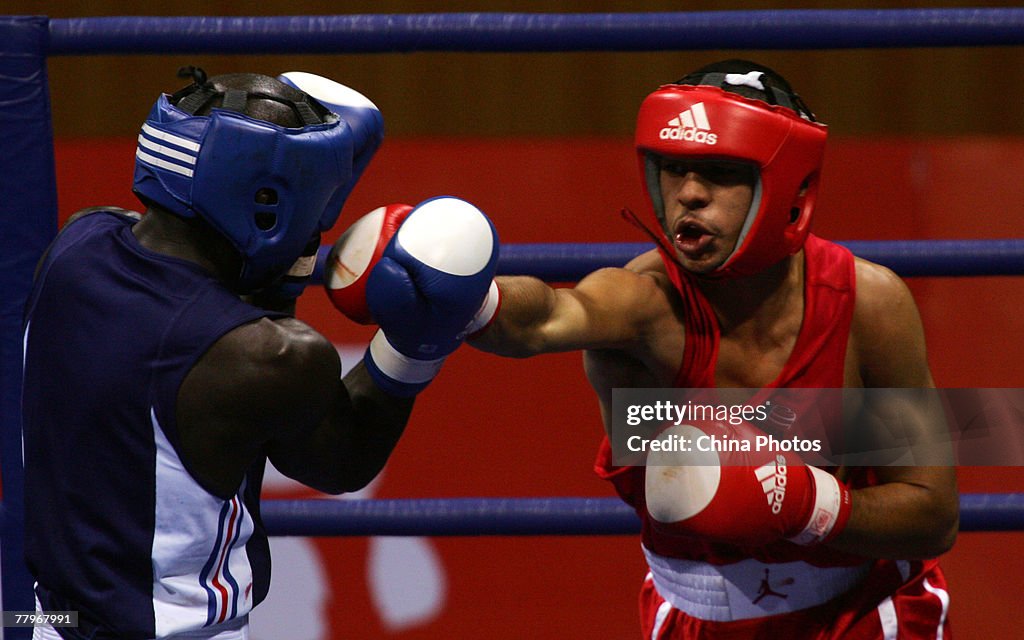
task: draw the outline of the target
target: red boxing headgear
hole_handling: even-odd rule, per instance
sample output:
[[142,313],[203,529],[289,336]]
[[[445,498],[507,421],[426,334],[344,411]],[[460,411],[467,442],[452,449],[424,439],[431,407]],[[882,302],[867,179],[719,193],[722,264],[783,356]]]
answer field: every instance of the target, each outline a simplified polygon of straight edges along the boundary
[[699,85],[665,85],[648,96],[640,106],[635,141],[645,190],[662,230],[666,230],[664,210],[660,189],[658,156],[668,158],[742,161],[753,164],[758,169],[752,204],[732,254],[709,276],[734,277],[754,274],[798,251],[806,240],[816,197],[826,138],[826,125],[807,120],[792,109],[745,97],[713,86]]

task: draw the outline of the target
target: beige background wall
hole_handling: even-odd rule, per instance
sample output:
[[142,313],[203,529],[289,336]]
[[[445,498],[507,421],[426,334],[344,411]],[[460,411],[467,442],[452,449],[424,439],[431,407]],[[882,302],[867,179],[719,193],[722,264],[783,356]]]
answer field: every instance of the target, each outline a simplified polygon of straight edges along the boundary
[[[57,136],[133,136],[157,93],[179,87],[174,71],[183,64],[200,64],[210,72],[255,71],[274,74],[294,68],[321,73],[363,91],[383,109],[390,135],[476,135],[491,136],[630,135],[638,101],[656,86],[716,58],[738,55],[754,58],[782,71],[836,135],[903,134],[1024,134],[1024,47],[818,51],[726,51],[642,53],[502,54],[437,53],[294,56],[177,55],[53,57],[49,64],[55,125]],[[268,0],[258,3],[188,0],[150,5],[122,0],[67,0],[44,2],[5,0],[2,11],[12,14],[44,14],[55,18],[126,15],[305,15],[476,11],[575,12],[690,11],[786,8],[882,8],[1014,6],[1014,2],[970,1],[955,2],[773,2],[765,0],[683,1],[636,0],[629,2],[567,0],[415,2],[411,0],[286,1]]]

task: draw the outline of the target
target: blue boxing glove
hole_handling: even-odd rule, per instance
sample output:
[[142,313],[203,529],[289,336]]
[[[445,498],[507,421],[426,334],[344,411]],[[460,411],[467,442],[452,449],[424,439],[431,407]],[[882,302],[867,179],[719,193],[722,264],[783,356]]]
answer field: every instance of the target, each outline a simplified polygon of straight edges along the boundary
[[353,147],[352,177],[342,195],[347,198],[383,140],[384,134],[384,124],[382,115],[374,103],[357,91],[327,78],[310,73],[293,71],[278,75],[278,80],[308,94],[342,119],[352,131]]
[[437,197],[421,203],[410,212],[387,245],[379,261],[370,273],[366,285],[366,304],[380,329],[373,338],[364,359],[369,372],[379,386],[392,395],[409,397],[424,389],[438,372],[446,357],[458,347],[468,334],[484,325],[497,310],[499,293],[493,281],[497,263],[499,242],[494,226],[484,214],[468,202],[452,197]]

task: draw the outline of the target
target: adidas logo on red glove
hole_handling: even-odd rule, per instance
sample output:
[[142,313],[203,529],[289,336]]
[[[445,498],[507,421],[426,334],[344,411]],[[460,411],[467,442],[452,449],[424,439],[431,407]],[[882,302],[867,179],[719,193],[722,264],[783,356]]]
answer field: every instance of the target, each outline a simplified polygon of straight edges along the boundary
[[[848,520],[851,506],[849,489],[835,477],[821,469],[804,463],[795,453],[759,450],[756,446],[745,450],[649,452],[647,460],[645,485],[646,503],[652,526],[658,531],[703,537],[711,540],[751,546],[760,546],[784,539],[803,545],[824,543],[838,535]],[[748,423],[734,425],[718,422],[695,422],[668,428],[664,435],[677,435],[692,439],[705,434],[754,442],[762,432]]]

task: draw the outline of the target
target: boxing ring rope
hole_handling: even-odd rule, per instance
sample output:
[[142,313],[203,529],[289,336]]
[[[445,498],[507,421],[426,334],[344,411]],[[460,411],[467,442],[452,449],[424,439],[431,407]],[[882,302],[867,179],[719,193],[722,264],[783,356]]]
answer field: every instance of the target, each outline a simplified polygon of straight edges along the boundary
[[[544,497],[540,498],[472,498],[341,500],[320,499],[300,500],[265,500],[260,507],[269,535],[280,536],[558,536],[595,535],[634,535],[640,532],[640,521],[632,509],[617,498]],[[1016,531],[1024,529],[1024,493],[1006,494],[963,494],[960,498],[961,532],[995,531]]]
[[[857,256],[885,266],[904,277],[926,276],[935,277],[996,276],[1024,275],[1024,239],[993,239],[989,240],[909,240],[887,241],[838,241]],[[550,282],[575,282],[596,269],[607,266],[621,266],[637,255],[654,247],[651,243],[525,243],[502,245],[498,268],[501,274],[531,274]]]
[[57,19],[51,21],[49,55],[109,54],[230,53],[244,54],[410,52],[418,51],[505,52],[632,51],[727,49],[817,49],[1024,45],[1024,9],[949,9],[783,10],[644,13],[535,14],[519,13],[433,13],[398,15],[344,15],[268,17],[108,17]]
[[[0,192],[5,196],[0,206],[0,336],[0,440],[4,491],[1,511],[3,610],[31,610],[30,579],[21,560],[23,531],[20,438],[21,313],[36,260],[56,231],[57,210],[46,62],[48,56],[127,54],[215,53],[220,54],[349,53],[432,51],[499,52],[635,51],[726,49],[821,49],[1004,46],[1024,45],[1024,9],[946,9],[718,11],[714,12],[562,14],[485,13],[385,15],[242,17],[131,17],[54,19],[0,15]],[[594,535],[634,534],[639,526],[635,515],[615,498],[467,498],[420,500],[329,500],[265,501],[263,515],[274,535]],[[1024,275],[1024,239],[845,243],[857,254],[886,265],[905,276]],[[501,271],[528,273],[553,281],[573,281],[597,266],[624,263],[650,245],[618,243],[606,245],[511,245],[504,248]],[[1024,494],[962,494],[962,529],[966,531],[1024,530]],[[20,629],[6,629],[9,638],[23,637]]]
[[[618,498],[598,497],[482,498],[454,498],[341,500],[337,499],[265,499],[261,505],[261,514],[269,535],[334,537],[345,536],[555,536],[634,535],[640,532],[640,522],[633,510]],[[970,493],[960,495],[960,532],[1024,531],[1024,493]],[[0,504],[0,526],[4,521],[7,512]]]
[[[885,266],[904,277],[940,277],[1013,276],[1024,275],[1024,239],[987,239],[980,240],[837,241],[857,256]],[[603,243],[508,243],[501,245],[498,267],[499,274],[512,275],[522,274],[535,276],[550,283],[575,282],[598,268],[624,265],[639,254],[654,248],[653,243],[607,242]],[[314,284],[322,283],[324,267],[331,247],[323,244],[318,253],[316,266],[312,279]]]

